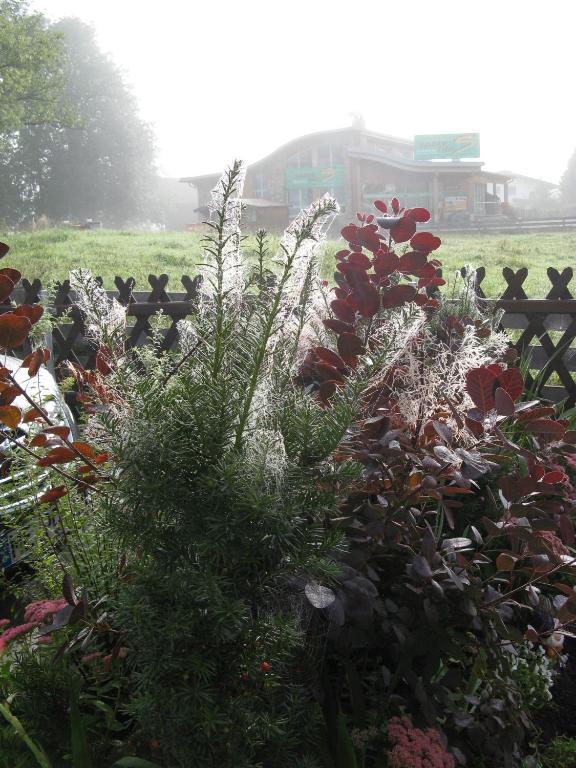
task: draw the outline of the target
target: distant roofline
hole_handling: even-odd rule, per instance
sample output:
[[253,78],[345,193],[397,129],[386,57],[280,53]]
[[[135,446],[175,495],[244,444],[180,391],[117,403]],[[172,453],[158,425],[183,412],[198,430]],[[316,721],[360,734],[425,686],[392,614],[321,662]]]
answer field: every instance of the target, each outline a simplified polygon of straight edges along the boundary
[[[380,133],[352,126],[347,126],[340,128],[314,132],[295,138],[283,144],[262,158],[251,163],[248,168],[253,167],[265,162],[278,153],[297,143],[319,137],[324,135],[328,136],[355,131],[368,137],[381,139],[389,141],[409,147],[413,146],[412,140]],[[221,173],[211,173],[200,175],[180,178],[180,182],[188,183],[197,181],[201,181],[220,177]]]
[[533,177],[528,175],[506,170],[496,172],[500,174],[504,174],[509,176],[511,180],[518,178],[536,182],[546,185],[552,188],[560,187],[558,183],[554,183],[537,177]]
[[349,152],[349,155],[356,158],[379,162],[398,168],[417,171],[434,172],[438,170],[448,170],[456,172],[464,172],[470,170],[479,170],[483,167],[483,162],[474,160],[470,161],[460,161],[456,162],[452,161],[421,161],[410,159],[390,156],[379,152],[372,152],[368,150],[358,149],[354,149]]

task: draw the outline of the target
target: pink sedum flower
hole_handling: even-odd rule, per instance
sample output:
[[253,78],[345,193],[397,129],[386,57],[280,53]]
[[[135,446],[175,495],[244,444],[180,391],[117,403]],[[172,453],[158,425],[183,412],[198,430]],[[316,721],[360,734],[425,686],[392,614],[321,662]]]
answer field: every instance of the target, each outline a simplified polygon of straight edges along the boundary
[[37,627],[37,622],[29,622],[12,627],[4,631],[0,638],[0,655],[2,655],[5,651],[10,642],[21,636],[30,632]]
[[55,600],[42,600],[30,603],[25,609],[24,618],[26,622],[32,622],[41,623],[45,622],[69,603],[63,598]]
[[393,747],[389,755],[389,764],[391,768],[455,768],[455,758],[444,749],[439,732],[431,727],[425,730],[415,728],[408,717],[393,717],[388,724],[387,735]]

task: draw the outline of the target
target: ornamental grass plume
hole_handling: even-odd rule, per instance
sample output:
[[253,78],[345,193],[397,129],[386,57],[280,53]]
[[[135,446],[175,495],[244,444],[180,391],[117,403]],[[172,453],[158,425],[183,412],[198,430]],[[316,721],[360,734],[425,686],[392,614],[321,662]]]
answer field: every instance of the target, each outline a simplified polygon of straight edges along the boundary
[[442,744],[439,732],[432,727],[425,730],[415,728],[408,717],[393,717],[389,722],[387,732],[388,738],[393,745],[393,748],[389,755],[389,764],[391,768],[455,768],[455,758],[445,750]]
[[75,293],[75,304],[82,311],[86,332],[86,337],[98,347],[102,346],[110,350],[114,349],[119,346],[123,349],[123,335],[126,324],[126,309],[115,299],[110,299],[98,279],[93,276],[89,270],[81,268],[70,272],[70,284]]

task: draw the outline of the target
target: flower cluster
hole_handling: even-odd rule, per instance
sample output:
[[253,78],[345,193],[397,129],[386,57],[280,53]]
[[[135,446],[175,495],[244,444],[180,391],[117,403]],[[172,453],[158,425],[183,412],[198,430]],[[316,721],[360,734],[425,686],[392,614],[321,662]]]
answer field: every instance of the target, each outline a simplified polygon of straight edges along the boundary
[[423,730],[415,728],[408,717],[393,717],[388,724],[387,734],[393,748],[389,756],[389,765],[393,768],[455,768],[455,758],[445,750],[442,744],[440,736],[437,730],[430,728]]
[[[42,600],[33,602],[26,606],[24,614],[24,623],[7,628],[0,636],[0,656],[4,653],[9,644],[20,636],[27,634],[41,625],[49,622],[55,614],[67,605],[66,599],[59,599],[57,600]],[[7,619],[0,622],[0,631],[10,623]],[[48,642],[45,638],[40,642]]]

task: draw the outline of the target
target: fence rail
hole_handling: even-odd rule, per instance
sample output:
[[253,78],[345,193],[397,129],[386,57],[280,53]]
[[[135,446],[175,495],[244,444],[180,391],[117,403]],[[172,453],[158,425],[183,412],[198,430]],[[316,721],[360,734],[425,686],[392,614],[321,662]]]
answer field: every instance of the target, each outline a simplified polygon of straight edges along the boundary
[[[554,401],[565,400],[568,407],[576,405],[576,301],[569,288],[574,275],[571,267],[560,272],[551,266],[547,270],[550,288],[545,299],[529,299],[522,287],[528,276],[528,268],[515,270],[506,267],[501,270],[507,286],[499,299],[488,299],[481,288],[486,275],[485,267],[476,270],[475,290],[479,299],[486,307],[503,311],[500,326],[511,334],[511,343],[520,354],[528,357],[530,372],[527,380],[531,386],[537,384],[539,395]],[[167,274],[148,276],[149,290],[137,292],[134,278],[115,277],[115,289],[106,293],[127,307],[128,322],[126,336],[127,348],[147,344],[152,334],[151,318],[161,309],[166,319],[166,327],[162,328],[163,349],[170,349],[177,343],[177,322],[194,312],[200,294],[201,278],[184,275],[172,291]],[[57,375],[61,375],[62,365],[69,361],[79,363],[89,368],[95,364],[95,353],[86,340],[82,314],[75,305],[75,298],[68,280],[57,285],[51,312],[61,320],[55,323],[52,336],[54,365]],[[43,295],[41,280],[23,280],[11,297],[17,302],[32,304],[39,302]],[[11,310],[9,298],[0,307],[0,312]]]
[[528,218],[508,218],[494,219],[478,217],[475,221],[468,223],[457,223],[441,222],[437,223],[436,228],[439,232],[452,232],[465,234],[490,233],[498,233],[517,234],[539,232],[576,232],[576,217],[563,217],[542,219]]

